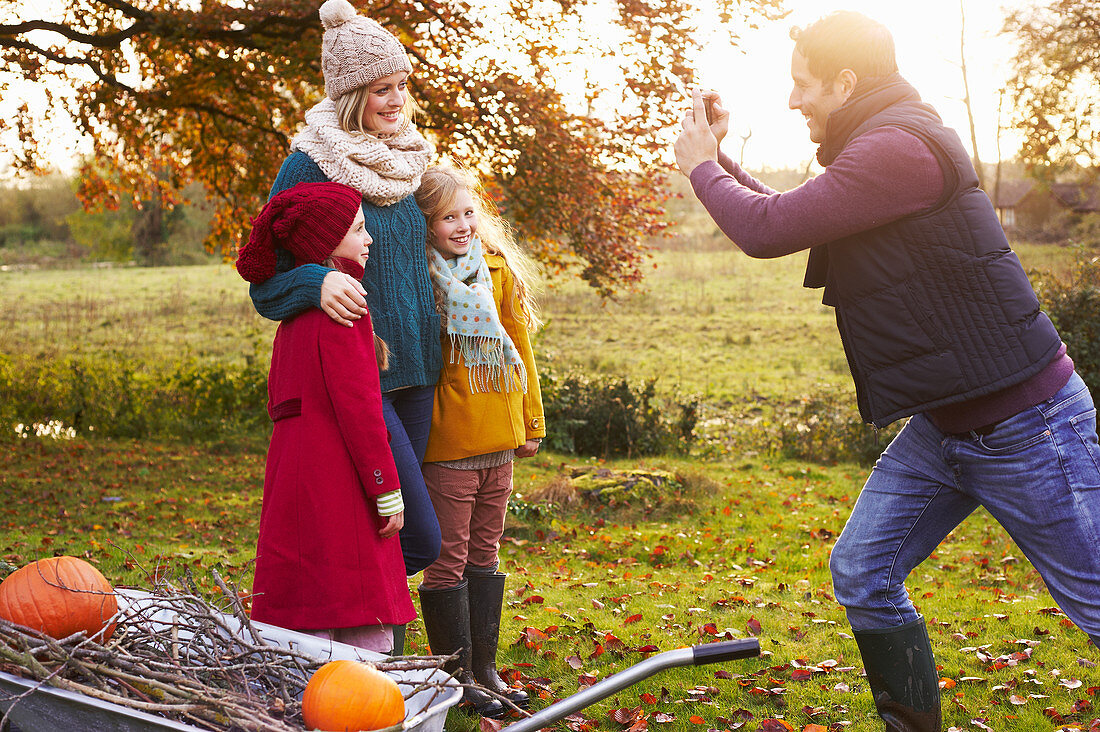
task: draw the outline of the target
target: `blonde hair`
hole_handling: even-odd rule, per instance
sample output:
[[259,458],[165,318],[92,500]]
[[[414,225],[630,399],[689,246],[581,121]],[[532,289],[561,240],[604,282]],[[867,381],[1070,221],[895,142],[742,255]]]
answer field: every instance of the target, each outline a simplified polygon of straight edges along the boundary
[[[335,111],[341,128],[347,132],[364,134],[374,137],[378,136],[375,132],[364,127],[363,121],[370,92],[370,85],[364,85],[351,90],[334,100]],[[397,132],[387,137],[400,135],[412,121],[422,112],[410,93],[406,93],[405,103],[401,111],[404,118],[401,126]]]
[[[422,176],[421,184],[415,193],[415,200],[428,221],[428,240],[425,245],[431,248],[431,225],[441,216],[452,209],[460,191],[467,190],[473,200],[478,219],[477,234],[485,253],[501,256],[515,279],[514,289],[517,308],[529,331],[536,331],[542,323],[535,295],[540,287],[537,265],[516,241],[511,226],[500,214],[496,206],[483,189],[476,175],[455,165],[430,166]],[[437,308],[442,311],[443,294],[435,287]],[[429,256],[429,267],[434,269],[433,258]]]

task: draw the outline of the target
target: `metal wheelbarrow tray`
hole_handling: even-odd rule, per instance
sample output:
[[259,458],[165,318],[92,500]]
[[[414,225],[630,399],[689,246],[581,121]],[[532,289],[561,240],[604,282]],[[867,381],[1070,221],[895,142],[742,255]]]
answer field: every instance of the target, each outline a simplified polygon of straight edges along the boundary
[[[66,690],[60,689],[0,671],[0,711],[12,707],[9,719],[20,732],[199,732],[201,728]],[[386,672],[397,680],[449,684],[445,689],[423,689],[406,700],[406,718],[401,729],[422,732],[441,732],[448,709],[461,701],[462,688],[450,682],[450,677],[438,669]],[[258,622],[251,622],[253,627],[263,639],[275,645],[291,648],[314,657],[321,662],[342,659],[373,661],[384,661],[387,657],[377,653]],[[138,608],[153,597],[150,593],[121,589],[116,591],[121,608]],[[170,626],[172,619],[170,611],[162,610],[147,616]],[[240,632],[239,621],[227,614],[224,621],[236,632]],[[33,689],[32,693],[13,703],[12,698]]]
[[[12,705],[11,696],[21,694],[33,688],[34,692],[16,702],[9,718],[21,732],[163,732],[167,731],[200,732],[200,728],[65,690],[58,689],[0,671],[0,710]],[[503,728],[509,732],[536,732],[663,670],[676,667],[710,664],[759,656],[760,650],[758,639],[751,638],[719,642],[661,652]],[[383,732],[442,732],[448,710],[461,701],[462,688],[452,683],[443,690],[425,689],[406,699],[406,719],[400,728],[390,728]],[[265,640],[315,656],[320,661],[343,659],[372,661],[386,658],[380,654],[253,621],[253,626]],[[445,683],[451,678],[438,669],[390,673],[397,678],[415,682],[429,681]],[[120,604],[138,603],[151,595],[143,592],[119,589]],[[225,621],[239,631],[239,623],[229,615]],[[169,612],[163,611],[164,618],[154,617],[170,625]]]

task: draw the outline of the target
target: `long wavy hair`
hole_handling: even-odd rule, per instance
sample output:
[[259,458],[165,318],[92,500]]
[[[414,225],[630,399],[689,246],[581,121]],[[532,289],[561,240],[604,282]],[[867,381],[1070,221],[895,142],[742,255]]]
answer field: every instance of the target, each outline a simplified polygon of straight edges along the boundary
[[[478,220],[477,233],[485,253],[501,256],[514,277],[515,306],[529,331],[536,331],[543,323],[535,296],[541,288],[537,265],[516,241],[513,231],[484,190],[475,174],[455,165],[440,165],[427,168],[422,177],[421,184],[415,193],[415,200],[428,221],[428,240],[425,247],[432,248],[431,226],[440,216],[453,209],[460,191],[467,190],[473,201]],[[435,286],[436,307],[442,314],[445,310],[442,292]],[[433,258],[429,256],[429,267],[434,270]]]

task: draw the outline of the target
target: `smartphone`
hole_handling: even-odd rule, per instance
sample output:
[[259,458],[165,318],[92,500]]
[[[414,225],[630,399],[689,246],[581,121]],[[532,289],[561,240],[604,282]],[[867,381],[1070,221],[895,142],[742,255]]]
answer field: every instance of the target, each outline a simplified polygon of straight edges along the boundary
[[[693,100],[691,91],[681,79],[666,68],[662,68],[662,73],[666,80],[684,96],[690,104]],[[704,108],[708,124],[713,124],[714,115],[713,112],[713,104],[714,98],[712,92],[704,91]]]

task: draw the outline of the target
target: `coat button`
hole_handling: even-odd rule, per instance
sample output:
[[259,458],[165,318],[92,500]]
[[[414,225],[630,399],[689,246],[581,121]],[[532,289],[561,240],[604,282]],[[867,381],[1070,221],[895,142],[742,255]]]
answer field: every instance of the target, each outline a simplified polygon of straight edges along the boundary
[[379,478],[376,478],[376,483],[380,485],[384,483],[384,481],[381,477],[377,477]]
[[540,419],[536,417],[531,420],[531,427],[537,429],[539,426]]
[[374,471],[374,475],[377,477],[382,475],[382,473],[380,469],[375,469]]

